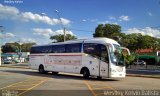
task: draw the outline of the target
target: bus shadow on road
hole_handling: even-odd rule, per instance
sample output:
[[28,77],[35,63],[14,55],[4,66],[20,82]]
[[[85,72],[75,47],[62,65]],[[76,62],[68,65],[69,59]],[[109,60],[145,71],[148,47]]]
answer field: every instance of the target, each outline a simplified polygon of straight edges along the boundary
[[120,80],[116,78],[117,79],[111,78],[107,78],[99,79],[95,77],[91,77],[87,79],[83,78],[83,76],[79,74],[73,74],[67,73],[63,73],[59,72],[61,73],[54,75],[53,74],[49,72],[45,74],[40,74],[39,72],[35,71],[28,71],[14,70],[5,70],[2,72],[7,72],[11,73],[22,74],[30,76],[43,77],[51,78],[58,79],[68,79],[81,80],[96,81],[120,81]]
[[79,76],[76,74],[71,75],[66,73],[65,74],[61,73],[60,74],[54,75],[53,74],[53,78],[60,79],[69,79],[82,80],[95,81],[119,81],[119,79],[107,78],[99,79],[95,77],[91,77],[86,79],[82,77],[84,76],[80,75]]

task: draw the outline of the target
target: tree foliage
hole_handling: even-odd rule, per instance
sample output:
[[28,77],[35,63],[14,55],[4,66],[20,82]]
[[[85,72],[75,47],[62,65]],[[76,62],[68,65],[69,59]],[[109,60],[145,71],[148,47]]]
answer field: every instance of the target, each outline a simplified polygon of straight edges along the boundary
[[120,42],[121,44],[122,45],[128,48],[133,51],[137,50],[138,49],[152,49],[156,50],[160,49],[159,45],[160,47],[160,39],[146,35],[143,35],[139,33],[132,33],[134,34],[129,34],[123,37]]
[[16,48],[17,49],[15,46],[11,45],[3,45],[2,47],[2,51],[3,53],[12,52],[16,52]]
[[[58,35],[54,35],[49,38],[52,40],[56,40],[58,42],[63,42],[64,40],[64,35],[60,34]],[[70,34],[66,34],[66,40],[71,40],[78,39],[76,37]]]
[[29,52],[32,46],[37,44],[35,43],[23,43],[21,46],[22,53],[23,52]]
[[128,55],[125,57],[125,61],[126,67],[127,67],[132,64],[134,63],[132,62],[134,62],[136,58],[136,54],[131,53],[133,54]]
[[96,26],[95,33],[94,32],[93,37],[105,37],[115,39],[118,37],[119,37],[119,36],[121,32],[121,26],[114,24],[99,24],[97,28]]
[[135,50],[140,49],[149,49],[160,50],[160,39],[158,38],[152,37],[147,35],[143,35],[139,33],[126,34],[121,32],[121,26],[113,24],[100,24],[96,27],[95,32],[93,35],[93,37],[104,37],[111,38],[117,41],[123,46],[128,48],[132,51],[134,52]]
[[37,43],[23,43],[21,46],[19,43],[15,42],[16,43],[6,43],[6,44],[2,46],[2,51],[3,53],[12,52],[20,52],[21,49],[21,52],[29,52],[32,45],[35,45]]

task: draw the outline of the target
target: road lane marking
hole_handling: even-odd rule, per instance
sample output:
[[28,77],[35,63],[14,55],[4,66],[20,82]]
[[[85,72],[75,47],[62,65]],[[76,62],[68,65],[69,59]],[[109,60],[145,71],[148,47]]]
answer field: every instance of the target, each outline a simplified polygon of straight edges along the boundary
[[83,80],[85,84],[86,84],[88,88],[94,96],[96,96],[96,94],[93,90],[89,83],[87,81]]
[[13,90],[17,91],[15,90],[20,91],[18,94],[18,96],[19,96],[31,90],[41,84],[50,79],[51,78],[41,78],[43,77],[39,78],[41,77],[35,78],[31,77],[27,79],[19,82],[14,83],[5,87],[1,88],[0,89],[1,90],[9,90],[7,91],[11,90],[15,91]]
[[[110,90],[114,92],[114,93],[118,93],[118,91],[116,89],[109,85],[107,83],[107,86],[105,81],[105,86],[101,86],[99,85],[104,85],[104,83],[98,82],[93,81],[95,82],[89,82],[85,80],[84,79],[85,86],[86,84],[88,88],[94,96],[104,96],[105,94],[105,90],[108,91],[106,90]],[[120,95],[123,96],[123,94]],[[91,84],[90,85],[90,83],[91,83]],[[92,84],[93,83],[95,84]],[[97,93],[97,91],[98,91],[98,92]],[[100,92],[101,91],[103,92]]]
[[0,88],[0,90],[4,89],[9,87],[23,82],[29,80],[29,79],[29,78],[22,81],[14,83],[5,87]]
[[[112,90],[116,93],[118,93],[118,91],[116,89],[109,85],[106,85],[108,86],[104,86]],[[102,84],[103,86],[103,83],[99,82],[98,83],[98,84]],[[121,96],[123,96],[122,93]]]
[[104,95],[104,92],[96,94],[96,96]]
[[110,88],[107,86],[103,87],[94,87],[95,90],[103,89]]
[[[22,84],[24,85],[19,84],[19,85],[16,86],[32,86],[37,84],[28,84],[30,85],[26,84]],[[16,85],[11,86],[14,87]]]
[[25,93],[27,92],[40,85],[46,81],[50,80],[48,79],[42,81],[41,82],[36,85],[35,85],[32,87],[19,94],[17,95],[20,96]]

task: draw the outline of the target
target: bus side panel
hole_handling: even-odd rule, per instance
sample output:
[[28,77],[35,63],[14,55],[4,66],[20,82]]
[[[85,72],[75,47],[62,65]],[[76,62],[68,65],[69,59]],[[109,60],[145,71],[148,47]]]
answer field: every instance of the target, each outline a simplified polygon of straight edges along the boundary
[[53,71],[54,65],[53,58],[54,60],[53,56],[49,56],[48,53],[44,58],[43,62],[45,70],[46,71]]
[[65,59],[65,72],[74,73],[79,73],[80,67],[82,63],[82,55],[80,54],[71,54],[71,56],[66,56]]
[[82,58],[82,67],[87,67],[89,69],[90,73],[90,75],[95,76],[99,76],[99,60],[98,59],[93,57],[86,54],[84,54]]
[[79,73],[80,68],[81,64],[82,56],[81,54],[48,54],[45,58],[44,56],[44,61],[43,63],[45,67],[45,70],[48,71],[64,72],[73,73]]
[[45,55],[31,55],[29,56],[29,60],[30,68],[33,69],[38,70],[39,69],[39,65],[42,64],[43,64],[44,56]]
[[108,78],[109,76],[109,63],[103,62],[105,61],[100,61],[100,76],[104,78]]
[[64,58],[66,57],[55,55],[56,54],[52,55],[54,54],[49,54],[48,57],[45,58],[45,62],[46,70],[49,71],[62,72],[64,72],[64,61],[65,63]]
[[80,71],[82,67],[82,60],[83,54],[81,52],[80,56],[76,57],[76,59],[74,59],[75,64],[74,65],[73,67],[74,73],[79,74],[80,74]]

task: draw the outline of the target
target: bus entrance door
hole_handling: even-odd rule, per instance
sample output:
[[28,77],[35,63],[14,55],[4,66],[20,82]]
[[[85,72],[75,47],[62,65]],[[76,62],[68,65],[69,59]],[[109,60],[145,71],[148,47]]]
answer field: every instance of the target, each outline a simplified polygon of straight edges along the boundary
[[99,71],[99,76],[102,77],[108,77],[108,74],[109,70],[108,72],[109,68],[109,61],[108,48],[109,50],[108,46],[102,45],[100,45],[100,53],[99,58],[100,56],[99,64],[99,68],[100,66]]
[[99,68],[100,66],[99,71],[99,76],[102,77],[108,77],[108,64],[104,63],[106,62],[100,61],[100,62],[99,66],[100,64]]

